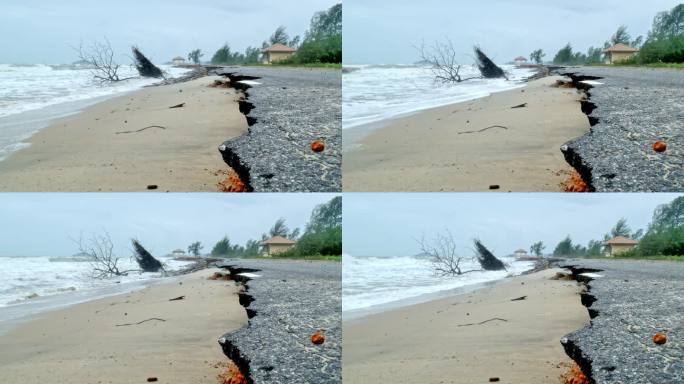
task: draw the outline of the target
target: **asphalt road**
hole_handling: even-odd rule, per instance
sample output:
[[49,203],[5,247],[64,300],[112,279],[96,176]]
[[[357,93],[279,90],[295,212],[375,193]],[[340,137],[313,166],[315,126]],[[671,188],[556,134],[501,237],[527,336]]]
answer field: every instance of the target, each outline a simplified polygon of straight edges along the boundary
[[[249,133],[225,142],[220,149],[225,160],[256,192],[341,192],[342,133],[341,128],[341,70],[316,69],[245,67],[219,69],[219,74],[253,77],[255,82],[246,89],[247,101],[252,109],[248,111]],[[322,141],[326,148],[321,152],[314,152],[310,145],[315,141]]]
[[[246,282],[251,303],[246,307],[251,317],[248,326],[237,331],[224,335],[223,346],[230,358],[240,360],[249,367],[249,376],[253,383],[341,383],[341,351],[342,341],[341,312],[341,279],[342,265],[338,262],[314,262],[283,260],[236,260],[222,263],[233,268],[245,268],[259,270],[252,273],[259,275]],[[325,343],[314,346],[310,337],[319,330],[325,337]]]
[[[562,342],[566,350],[591,376],[596,384],[663,384],[684,383],[684,263],[616,260],[569,260],[560,265],[571,265],[575,268],[587,268],[601,270],[596,272],[599,276],[588,282],[588,293],[582,298],[592,317],[590,325],[566,336]],[[653,336],[659,332],[666,333],[668,340],[664,345],[658,345],[653,342]]]
[[[633,68],[625,67],[582,67],[559,69],[560,74],[572,74],[573,78],[580,80],[584,77],[597,77],[600,83],[589,88],[589,100],[596,108],[589,115],[595,123],[588,134],[568,142],[562,149],[567,159],[598,192],[667,192],[684,191],[684,71],[671,69]],[[667,142],[667,151],[658,153],[652,149],[656,141]]]

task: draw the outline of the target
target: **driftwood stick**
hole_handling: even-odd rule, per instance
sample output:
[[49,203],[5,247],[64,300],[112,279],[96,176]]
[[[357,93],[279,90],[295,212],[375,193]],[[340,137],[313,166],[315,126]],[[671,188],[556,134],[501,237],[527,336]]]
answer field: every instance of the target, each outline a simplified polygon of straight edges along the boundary
[[493,125],[479,130],[469,131],[458,132],[458,134],[459,134],[480,133],[489,129],[496,128],[501,128],[506,130],[509,128],[504,126],[498,125]]
[[169,109],[178,108],[184,107],[185,103],[179,103],[181,104],[174,105],[169,107]]
[[511,109],[520,108],[526,107],[527,105],[527,103],[521,103],[523,104],[516,105],[511,107]]
[[155,320],[165,322],[166,320],[159,318],[151,318],[135,323],[118,324],[114,326],[120,327],[118,326],[123,326],[138,325],[146,322],[149,321]]
[[150,128],[159,128],[165,130],[166,128],[166,127],[155,125],[151,125],[137,130],[131,131],[124,131],[116,132],[116,134],[137,133]]
[[168,300],[171,301],[175,301],[182,300],[186,297],[183,295],[178,297],[176,297]]
[[477,325],[481,325],[491,321],[500,321],[507,322],[508,320],[500,318],[491,318],[478,323],[474,323],[462,324],[458,325],[458,327],[467,326]]
[[527,295],[511,299],[510,301],[519,301],[524,300],[528,297],[526,296]]

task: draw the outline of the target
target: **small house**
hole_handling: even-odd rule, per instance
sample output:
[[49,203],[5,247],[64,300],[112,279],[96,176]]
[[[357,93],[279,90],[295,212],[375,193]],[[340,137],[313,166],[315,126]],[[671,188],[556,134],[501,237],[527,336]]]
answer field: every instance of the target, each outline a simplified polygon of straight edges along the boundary
[[514,256],[518,258],[525,257],[529,256],[528,255],[527,251],[523,249],[519,249],[514,252]]
[[630,250],[634,249],[637,245],[638,241],[622,236],[617,236],[605,242],[604,244],[606,247],[606,251],[605,256],[611,257]]
[[262,50],[263,57],[261,61],[265,64],[269,64],[284,60],[291,57],[296,51],[296,49],[282,44],[275,44],[271,46]]
[[631,47],[627,45],[619,43],[602,51],[605,53],[606,60],[606,64],[611,64],[631,58],[639,52],[639,49]]
[[291,240],[281,236],[275,236],[260,243],[262,250],[261,254],[264,256],[269,257],[286,251],[292,249],[296,245],[296,241]]
[[519,56],[520,57],[516,57],[514,60],[515,65],[519,66],[527,64],[527,60],[525,57]]
[[186,62],[184,58],[179,56],[172,58],[172,64],[175,65],[184,65]]
[[171,256],[174,257],[184,257],[186,256],[186,252],[184,250],[180,249],[175,249],[174,251],[173,249]]

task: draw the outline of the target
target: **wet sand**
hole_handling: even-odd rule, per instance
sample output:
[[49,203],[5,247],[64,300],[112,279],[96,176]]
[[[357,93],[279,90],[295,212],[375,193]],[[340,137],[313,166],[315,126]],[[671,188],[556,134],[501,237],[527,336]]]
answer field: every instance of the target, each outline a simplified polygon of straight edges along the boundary
[[[0,191],[81,191],[147,191],[149,186],[156,186],[155,191],[219,191],[218,183],[226,178],[227,167],[217,147],[226,140],[244,134],[248,126],[244,115],[240,113],[237,101],[240,95],[233,89],[207,87],[217,77],[205,77],[184,83],[145,88],[87,107],[80,113],[56,120],[27,140],[32,145],[11,155],[0,163]],[[186,104],[180,108],[168,108],[182,103]]]
[[[575,281],[550,280],[560,269],[552,269],[512,278],[501,284],[486,287],[470,293],[401,308],[355,320],[345,321],[343,325],[343,376],[346,383],[370,383],[374,382],[401,383],[488,383],[490,378],[498,377],[501,383],[516,383],[545,384],[559,382],[560,375],[567,370],[572,361],[564,352],[560,339],[569,332],[579,329],[589,322],[588,311],[581,305],[579,292],[581,288]],[[510,300],[526,295],[524,300]]]
[[[587,117],[581,112],[579,100],[583,96],[574,89],[551,87],[560,76],[552,76],[529,82],[525,88],[496,93],[484,98],[432,109],[408,116],[384,122],[382,127],[361,127],[344,130],[343,190],[351,191],[559,191],[573,169],[565,161],[559,148],[566,142],[587,133],[590,127]],[[525,108],[510,108],[525,103]]]
[[[226,370],[227,359],[217,341],[222,334],[243,327],[247,322],[246,310],[238,303],[238,286],[232,281],[206,280],[216,270],[204,270],[156,284],[137,292],[104,298],[44,314],[11,330],[0,338],[0,383],[146,383],[148,378],[157,377],[159,383],[216,383],[218,374]],[[186,296],[181,300],[168,301],[179,296]]]

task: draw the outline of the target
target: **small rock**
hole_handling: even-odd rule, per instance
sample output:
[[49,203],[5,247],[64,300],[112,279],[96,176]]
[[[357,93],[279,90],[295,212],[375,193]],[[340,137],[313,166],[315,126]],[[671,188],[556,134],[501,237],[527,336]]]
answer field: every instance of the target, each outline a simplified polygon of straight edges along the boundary
[[489,382],[499,382],[500,380],[500,378],[498,377],[490,377],[489,380]]
[[656,344],[661,345],[666,343],[667,341],[667,336],[663,333],[659,333],[661,332],[657,333],[653,336],[653,342]]
[[147,188],[149,190],[154,190],[158,188],[158,186],[156,185],[148,185]]
[[663,152],[667,149],[667,145],[665,142],[661,141],[656,141],[653,146],[653,150],[656,152]]
[[147,380],[147,382],[157,382],[158,380],[158,378],[156,377],[148,377]]
[[490,185],[489,188],[491,190],[496,190],[500,188],[500,186],[498,185]]
[[311,149],[315,152],[321,152],[325,149],[325,145],[322,141],[318,140],[315,140],[311,145]]
[[320,345],[324,343],[325,342],[325,338],[323,334],[319,331],[312,335],[311,338],[312,343],[316,345]]

